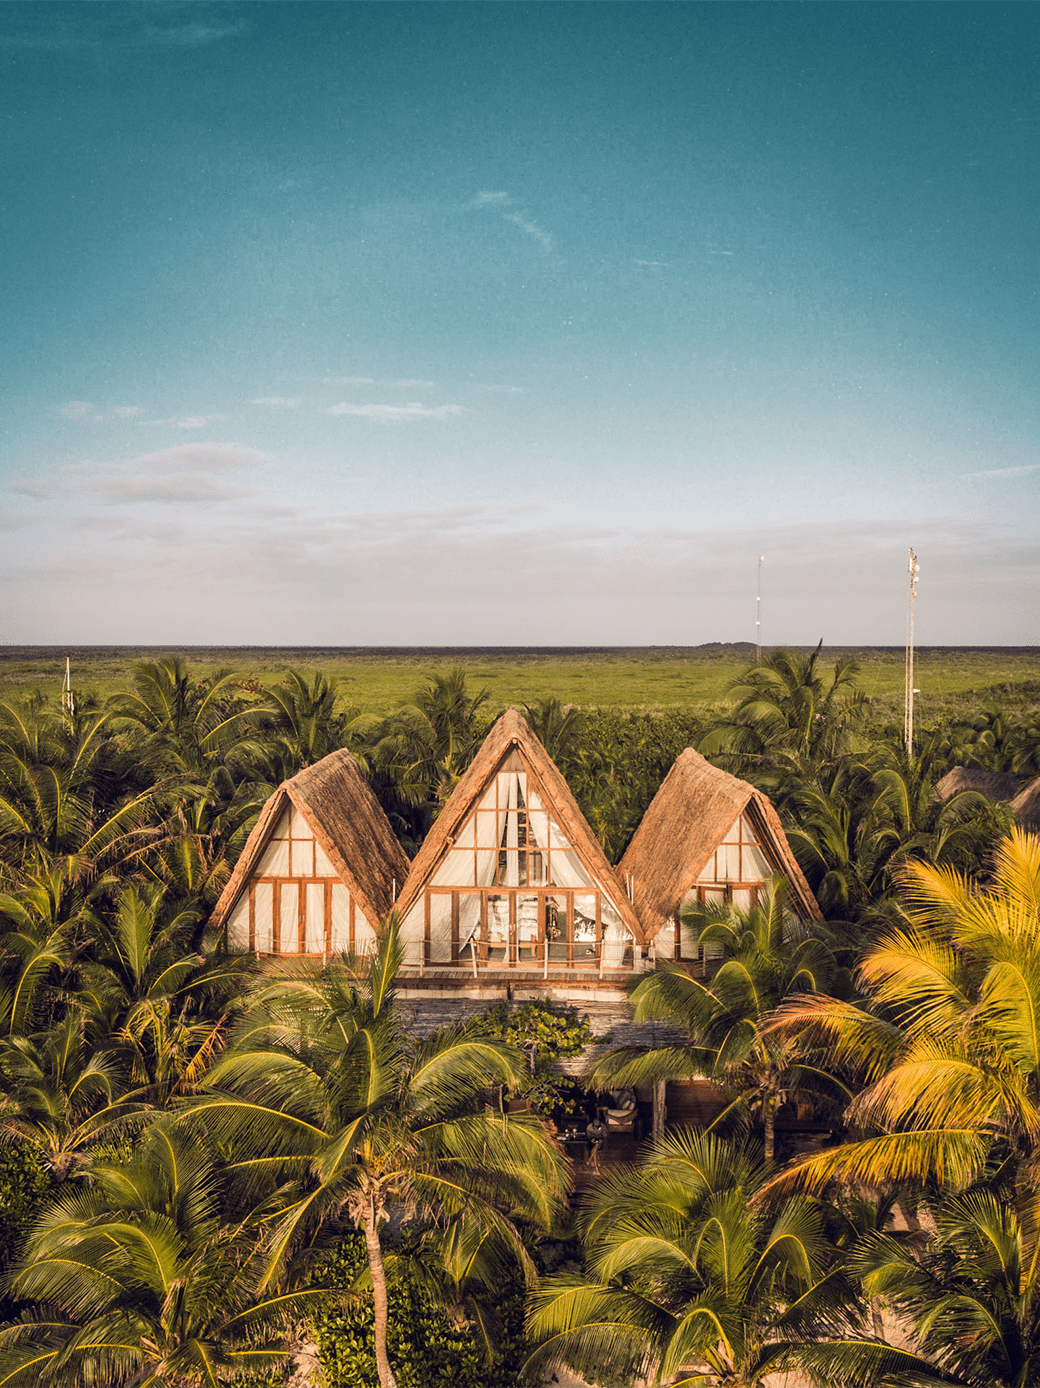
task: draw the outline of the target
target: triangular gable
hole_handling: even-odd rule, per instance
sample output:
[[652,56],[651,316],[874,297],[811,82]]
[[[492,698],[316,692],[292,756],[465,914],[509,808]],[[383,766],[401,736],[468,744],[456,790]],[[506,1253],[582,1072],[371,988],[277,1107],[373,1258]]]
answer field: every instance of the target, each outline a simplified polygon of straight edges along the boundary
[[[213,923],[226,926],[232,947],[253,948],[258,952],[321,953],[370,942],[388,914],[408,872],[408,862],[382,810],[350,753],[340,749],[281,785],[269,799],[249,837],[233,873],[213,912]],[[257,899],[257,882],[275,883]],[[257,910],[263,918],[258,929]]]
[[504,891],[561,889],[599,891],[618,915],[622,927],[638,945],[643,942],[639,922],[615,873],[562,776],[529,725],[516,710],[508,710],[492,727],[472,764],[463,775],[416,856],[398,904],[408,946],[409,923],[428,888],[484,888],[497,883]]
[[[655,938],[673,919],[686,894],[711,876],[714,881],[732,880],[731,854],[724,846],[733,843],[742,821],[747,825],[750,855],[759,854],[775,875],[787,879],[791,906],[802,919],[819,919],[820,910],[794,856],[769,798],[748,783],[721,771],[692,749],[686,749],[676,760],[643,817],[617,871],[631,886],[631,895],[647,939]],[[720,866],[717,853],[722,852],[727,861]]]

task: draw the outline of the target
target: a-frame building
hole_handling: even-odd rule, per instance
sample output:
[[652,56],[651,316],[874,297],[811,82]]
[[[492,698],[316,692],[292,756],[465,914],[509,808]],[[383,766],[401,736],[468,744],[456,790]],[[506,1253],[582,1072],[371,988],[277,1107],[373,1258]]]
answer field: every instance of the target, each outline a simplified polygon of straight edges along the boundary
[[587,996],[592,984],[611,979],[616,991],[641,963],[643,936],[635,910],[560,772],[521,714],[510,709],[497,720],[429,832],[413,864],[398,903],[406,955],[402,984],[442,991],[479,992],[481,996],[575,996],[568,983]]
[[269,799],[249,837],[233,873],[214,910],[213,923],[226,928],[229,948],[263,955],[322,956],[345,950],[370,948],[406,877],[410,867],[385,815],[350,753],[340,749],[281,785]]
[[643,817],[617,870],[627,885],[645,937],[657,959],[705,965],[689,929],[678,920],[681,908],[694,903],[728,903],[745,910],[754,905],[765,889],[784,881],[788,908],[804,921],[820,919],[819,907],[791,849],[778,818],[767,796],[747,783],[712,765],[698,752],[687,748],[676,760]]

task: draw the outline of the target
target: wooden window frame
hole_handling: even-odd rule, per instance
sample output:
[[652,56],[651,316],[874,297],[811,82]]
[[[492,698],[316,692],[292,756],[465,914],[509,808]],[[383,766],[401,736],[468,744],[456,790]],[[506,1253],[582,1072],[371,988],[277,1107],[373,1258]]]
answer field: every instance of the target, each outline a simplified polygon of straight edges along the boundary
[[[250,953],[257,954],[256,937],[255,887],[261,883],[272,887],[272,956],[328,959],[332,954],[332,892],[335,885],[342,885],[348,891],[348,950],[356,949],[356,904],[354,891],[338,877],[280,877],[264,876],[252,879],[248,889],[249,916],[248,935]],[[323,950],[312,952],[300,947],[306,945],[306,916],[307,888],[318,885],[323,887]],[[284,885],[294,885],[298,888],[295,949],[283,949],[281,917],[281,890]]]

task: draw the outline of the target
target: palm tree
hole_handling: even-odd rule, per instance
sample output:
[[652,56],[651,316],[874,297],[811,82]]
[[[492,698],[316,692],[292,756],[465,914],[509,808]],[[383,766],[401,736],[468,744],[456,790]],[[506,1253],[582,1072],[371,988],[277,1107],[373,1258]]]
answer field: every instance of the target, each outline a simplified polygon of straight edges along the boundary
[[278,734],[285,753],[282,779],[287,779],[301,769],[311,765],[343,745],[349,717],[335,712],[336,682],[316,671],[309,684],[305,676],[296,670],[289,670],[282,681],[269,690],[258,712],[268,727]]
[[792,1037],[765,1029],[772,1012],[785,999],[802,992],[817,994],[832,985],[838,973],[833,953],[823,939],[806,931],[786,910],[781,890],[766,896],[760,906],[744,911],[725,906],[683,911],[681,920],[697,929],[697,945],[717,948],[723,961],[709,982],[702,982],[681,966],[669,963],[641,979],[631,995],[636,1021],[660,1020],[685,1031],[686,1044],[643,1050],[623,1047],[602,1058],[591,1071],[591,1083],[600,1088],[697,1077],[712,1079],[733,1098],[714,1126],[756,1118],[763,1133],[767,1166],[773,1164],[775,1153],[775,1123],[778,1106],[797,1091],[809,1088],[832,1100],[839,1091],[831,1076],[818,1073],[801,1058]]
[[89,876],[122,863],[158,832],[153,824],[158,796],[157,787],[135,785],[125,760],[116,754],[106,713],[78,715],[72,726],[43,710],[28,711],[4,704],[0,709],[0,840],[3,844],[0,873],[8,877],[27,863],[61,865],[69,880]]
[[199,910],[169,907],[160,888],[132,884],[122,889],[115,910],[89,913],[93,939],[90,957],[81,966],[77,1001],[86,1019],[88,1034],[97,1049],[114,1049],[126,1060],[136,1099],[165,1105],[174,1094],[191,1092],[222,1045],[226,1035],[228,1003],[248,977],[249,966],[242,957],[215,952],[215,941],[201,930]]
[[235,1144],[238,1171],[261,1192],[291,1177],[293,1194],[273,1221],[266,1276],[273,1280],[292,1251],[347,1220],[363,1231],[371,1276],[377,1365],[382,1388],[396,1388],[386,1349],[387,1297],[382,1227],[392,1208],[411,1210],[416,1220],[447,1226],[467,1220],[524,1257],[510,1217],[519,1215],[545,1225],[552,1223],[562,1188],[562,1160],[535,1119],[496,1112],[486,1099],[494,1086],[521,1084],[525,1060],[500,1043],[453,1029],[419,1044],[409,1037],[393,996],[393,980],[402,958],[396,923],[391,922],[370,961],[338,956],[324,968],[298,965],[259,983],[230,1049],[209,1074],[211,1092],[191,1110],[218,1138]]
[[842,1388],[930,1388],[953,1384],[963,1388],[1026,1388],[1040,1376],[1040,1191],[1005,1187],[993,1171],[997,1189],[975,1188],[957,1194],[933,1193],[919,1208],[926,1228],[911,1233],[877,1230],[861,1240],[848,1256],[847,1271],[873,1302],[882,1301],[900,1326],[901,1347],[891,1346],[880,1333],[867,1340],[851,1334],[801,1346],[797,1358],[818,1384]]
[[878,1186],[892,1181],[931,1182],[955,1189],[980,1178],[993,1153],[1032,1190],[1040,1181],[1040,840],[1016,831],[997,850],[991,881],[981,887],[954,869],[912,863],[902,871],[905,923],[888,931],[866,954],[858,971],[863,1003],[813,996],[787,1003],[772,1024],[772,1033],[794,1037],[813,1052],[817,1064],[863,1088],[845,1117],[864,1134],[858,1140],[806,1159],[775,1178],[776,1188],[820,1188],[830,1180]]
[[204,773],[238,743],[246,729],[257,723],[258,711],[235,694],[237,684],[231,671],[221,671],[201,681],[194,681],[180,657],[164,657],[157,661],[143,661],[134,666],[133,677],[135,692],[115,695],[109,702],[109,716],[137,726],[144,733],[143,756],[147,763],[161,773],[198,775]]
[[490,695],[486,689],[470,695],[464,670],[457,668],[446,674],[434,674],[427,685],[416,692],[411,703],[402,707],[384,723],[372,753],[375,767],[391,778],[404,803],[414,806],[429,804],[442,807],[480,745],[482,733],[476,716]]
[[829,682],[817,668],[823,642],[809,655],[786,649],[775,649],[759,664],[746,670],[730,688],[740,699],[729,717],[709,732],[699,745],[703,753],[728,752],[739,768],[759,768],[759,780],[763,771],[772,771],[774,778],[795,772],[802,775],[837,758],[848,749],[851,729],[866,711],[866,696],[855,687],[860,666],[848,656],[837,660]]
[[89,1184],[61,1197],[33,1228],[24,1255],[8,1280],[12,1294],[31,1305],[23,1320],[0,1330],[0,1384],[9,1388],[77,1388],[89,1383],[116,1388],[210,1388],[283,1365],[291,1357],[293,1328],[310,1307],[329,1297],[319,1286],[269,1285],[262,1213],[254,1210],[229,1223],[223,1215],[227,1181],[200,1142],[166,1122],[147,1129],[129,1161],[95,1162]]
[[764,1172],[750,1148],[729,1146],[714,1135],[677,1131],[657,1142],[642,1166],[615,1171],[598,1185],[579,1216],[578,1227],[585,1249],[585,1272],[546,1279],[534,1295],[529,1331],[542,1342],[533,1360],[540,1369],[565,1365],[594,1379],[603,1374],[688,1388],[756,1388],[792,1360],[791,1336],[807,1334],[820,1313],[834,1308],[846,1294],[827,1242],[823,1212],[815,1202],[796,1196],[770,1209],[758,1199]]
[[0,1131],[4,1139],[36,1147],[43,1163],[59,1181],[84,1165],[99,1142],[111,1139],[128,1117],[131,1109],[119,1100],[127,1078],[113,1054],[90,1050],[85,1043],[82,1018],[71,1011],[41,1034],[5,1037],[0,1045]]
[[557,697],[551,696],[534,704],[524,706],[527,721],[553,760],[566,776],[568,763],[576,757],[585,719],[580,709],[571,705],[565,709]]

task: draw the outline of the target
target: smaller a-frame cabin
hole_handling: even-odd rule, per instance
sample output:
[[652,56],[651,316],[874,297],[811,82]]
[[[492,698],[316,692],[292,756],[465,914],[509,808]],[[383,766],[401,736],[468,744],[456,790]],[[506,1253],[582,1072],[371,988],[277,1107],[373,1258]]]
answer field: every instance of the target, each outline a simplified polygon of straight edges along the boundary
[[229,948],[263,955],[320,956],[351,949],[370,949],[407,875],[409,864],[384,814],[351,754],[340,749],[281,785],[267,803],[213,912],[213,923],[226,928]]
[[679,911],[691,904],[730,903],[743,910],[755,905],[761,893],[781,880],[786,884],[787,906],[803,921],[820,919],[819,906],[795,859],[778,817],[767,796],[747,783],[715,767],[696,751],[687,748],[676,760],[641,821],[619,865],[618,873],[627,884],[647,941],[653,945],[656,960],[675,960],[703,968],[706,962],[697,949],[690,930],[679,922]]
[[405,949],[405,979],[453,990],[492,985],[486,997],[527,982],[532,996],[544,995],[551,980],[554,994],[568,981],[587,985],[612,974],[615,988],[640,964],[642,935],[633,907],[563,777],[530,727],[515,709],[498,718],[431,829],[413,863],[398,903]]

